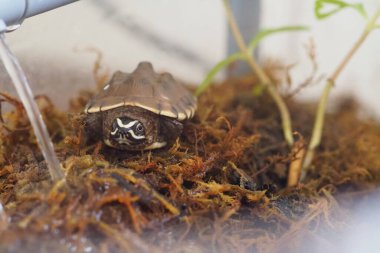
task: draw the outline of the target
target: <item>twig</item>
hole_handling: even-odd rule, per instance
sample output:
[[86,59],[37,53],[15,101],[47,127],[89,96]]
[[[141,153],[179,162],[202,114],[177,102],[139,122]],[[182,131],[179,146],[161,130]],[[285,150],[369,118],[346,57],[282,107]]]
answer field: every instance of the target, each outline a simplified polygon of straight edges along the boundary
[[324,90],[320,99],[315,119],[311,140],[309,144],[307,152],[303,164],[303,170],[301,180],[305,176],[307,168],[311,165],[314,155],[315,150],[319,145],[321,141],[322,132],[324,123],[324,118],[329,94],[336,81],[340,74],[363,43],[371,32],[376,28],[376,22],[380,15],[380,6],[373,16],[368,22],[363,32],[357,41],[343,59],[327,81]]
[[292,155],[293,159],[289,167],[287,186],[291,187],[296,186],[298,185],[301,174],[302,167],[302,163],[305,153],[306,149],[304,143],[305,145],[304,139],[301,137],[297,142],[296,141],[292,150]]
[[318,70],[318,65],[316,57],[316,53],[315,44],[313,39],[310,39],[310,42],[305,47],[308,58],[311,64],[311,69],[310,73],[306,78],[306,79],[301,82],[293,91],[289,92],[286,96],[286,98],[292,98],[306,88],[313,84],[318,83],[324,79],[326,75],[322,74],[317,76]]
[[2,204],[1,202],[0,205],[0,232],[1,232],[5,231],[8,227],[8,217],[6,213]]
[[289,146],[292,146],[294,142],[292,131],[291,121],[289,112],[287,107],[284,101],[280,95],[278,91],[269,78],[262,69],[257,63],[254,57],[249,52],[246,44],[243,39],[232,12],[232,10],[228,0],[223,0],[227,18],[232,32],[238,46],[242,53],[244,54],[249,65],[255,73],[256,73],[262,84],[262,85],[267,87],[269,93],[273,99],[277,106],[280,112],[282,123],[283,132],[285,139]]

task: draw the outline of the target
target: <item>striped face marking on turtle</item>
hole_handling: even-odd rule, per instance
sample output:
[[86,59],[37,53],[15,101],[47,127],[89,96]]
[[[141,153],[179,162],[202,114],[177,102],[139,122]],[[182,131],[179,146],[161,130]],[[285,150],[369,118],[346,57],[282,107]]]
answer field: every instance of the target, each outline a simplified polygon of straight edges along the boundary
[[145,129],[143,125],[140,121],[131,119],[126,117],[121,117],[115,119],[112,124],[112,128],[110,132],[110,138],[121,144],[131,145],[131,146],[140,144],[145,141],[146,138],[145,133]]

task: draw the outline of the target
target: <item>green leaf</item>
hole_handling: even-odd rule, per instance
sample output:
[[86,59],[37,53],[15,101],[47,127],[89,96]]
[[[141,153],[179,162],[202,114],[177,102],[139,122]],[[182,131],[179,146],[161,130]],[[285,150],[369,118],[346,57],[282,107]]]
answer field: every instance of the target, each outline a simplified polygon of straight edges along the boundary
[[243,54],[239,52],[231,55],[218,63],[209,71],[207,75],[203,81],[197,88],[195,92],[195,96],[199,96],[202,93],[209,87],[217,73],[223,68],[232,63],[238,60],[245,60],[245,58]]
[[380,24],[377,24],[375,27],[375,29],[380,29]]
[[360,15],[367,19],[367,14],[364,7],[362,3],[347,3],[343,1],[339,0],[316,0],[315,3],[314,10],[316,18],[320,20],[328,17],[346,8],[350,8],[357,11]]
[[251,56],[252,54],[259,43],[265,38],[270,35],[279,33],[283,32],[296,31],[305,31],[309,30],[309,28],[305,26],[283,26],[285,27],[272,28],[268,29],[264,29],[258,32],[258,34],[252,39],[251,40],[248,45],[248,51]]

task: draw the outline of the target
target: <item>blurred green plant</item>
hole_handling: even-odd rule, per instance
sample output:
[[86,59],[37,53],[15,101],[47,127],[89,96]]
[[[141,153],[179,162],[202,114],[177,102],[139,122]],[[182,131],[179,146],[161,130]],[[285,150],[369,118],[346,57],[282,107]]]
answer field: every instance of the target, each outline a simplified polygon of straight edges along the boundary
[[302,26],[291,26],[262,30],[253,38],[247,46],[243,39],[234,17],[228,0],[223,0],[227,18],[231,31],[240,50],[241,51],[229,56],[218,63],[206,76],[195,92],[195,95],[198,96],[206,90],[211,84],[218,72],[230,64],[238,60],[242,60],[247,62],[259,79],[262,87],[267,90],[277,106],[281,116],[282,126],[284,137],[289,146],[293,146],[294,141],[290,116],[288,109],[283,99],[275,86],[267,75],[259,65],[253,55],[253,53],[258,44],[265,38],[270,35],[282,32],[307,30],[307,28]]
[[334,14],[344,9],[350,8],[356,11],[362,16],[367,19],[367,13],[362,3],[347,3],[343,1],[339,0],[316,0],[315,3],[314,9],[315,17],[320,20],[329,17]]
[[[315,17],[320,20],[330,17],[339,12],[345,9],[352,9],[359,13],[367,22],[360,37],[338,65],[334,72],[327,79],[325,86],[318,105],[311,137],[308,147],[303,149],[302,153],[290,166],[289,174],[295,177],[287,181],[290,186],[295,185],[305,177],[307,170],[312,162],[316,148],[320,145],[324,122],[324,117],[329,94],[336,81],[340,74],[372,31],[380,27],[377,21],[380,15],[380,7],[369,20],[363,3],[349,3],[339,0],[315,0],[314,11]],[[217,73],[227,66],[236,61],[241,60],[247,62],[257,76],[261,84],[255,87],[253,90],[254,95],[259,95],[266,89],[276,104],[280,112],[284,137],[289,146],[293,149],[297,146],[294,142],[290,115],[287,107],[283,99],[275,86],[268,76],[257,63],[254,56],[254,52],[260,42],[267,37],[281,32],[302,31],[309,30],[304,26],[287,26],[276,28],[262,30],[246,45],[242,37],[233,15],[228,0],[223,0],[227,18],[232,32],[240,51],[227,57],[214,66],[197,89],[194,95],[198,96],[204,92],[212,83]],[[294,164],[301,164],[293,167]]]
[[[349,7],[353,8],[359,12],[367,21],[362,33],[353,46],[343,58],[336,68],[332,73],[327,80],[317,108],[313,130],[309,145],[302,165],[301,180],[305,177],[307,170],[311,164],[314,156],[315,150],[320,144],[324,123],[324,119],[328,97],[332,88],[335,84],[337,79],[357,51],[362,45],[372,31],[379,27],[377,21],[380,16],[380,5],[378,8],[370,19],[367,18],[367,15],[362,3],[349,4],[342,1],[332,0],[315,0],[315,14],[318,19],[328,17],[342,9]],[[325,13],[321,16],[321,9],[325,3],[328,3],[336,5],[338,9]]]
[[[197,88],[194,95],[198,96],[204,92],[212,83],[215,77],[220,71],[234,62],[239,60],[246,61],[248,60],[243,52],[238,52],[231,55],[217,63],[208,73],[202,82]],[[305,26],[285,26],[283,27],[264,29],[258,32],[256,36],[251,39],[247,47],[248,53],[251,57],[252,56],[259,43],[264,39],[272,35],[281,33],[285,32],[296,31],[305,31],[310,30]],[[257,86],[259,88],[261,87]]]
[[260,42],[265,38],[269,37],[268,36],[277,34],[285,32],[298,31],[307,31],[310,29],[306,26],[282,26],[284,27],[270,28],[264,29],[258,32],[258,34],[253,38],[251,40],[248,45],[248,51],[250,55],[252,55]]
[[224,68],[236,61],[241,60],[245,60],[245,56],[241,53],[239,52],[231,55],[217,63],[208,73],[205,78],[202,82],[197,88],[194,95],[198,96],[204,92],[212,83],[216,75]]

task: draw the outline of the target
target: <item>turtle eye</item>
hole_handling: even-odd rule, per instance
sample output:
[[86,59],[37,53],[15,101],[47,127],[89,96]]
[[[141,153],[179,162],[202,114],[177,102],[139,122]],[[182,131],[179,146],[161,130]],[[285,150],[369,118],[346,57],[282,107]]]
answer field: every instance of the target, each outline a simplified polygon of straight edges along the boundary
[[136,129],[138,133],[142,134],[144,132],[144,128],[142,124],[140,123],[139,122],[136,126]]

